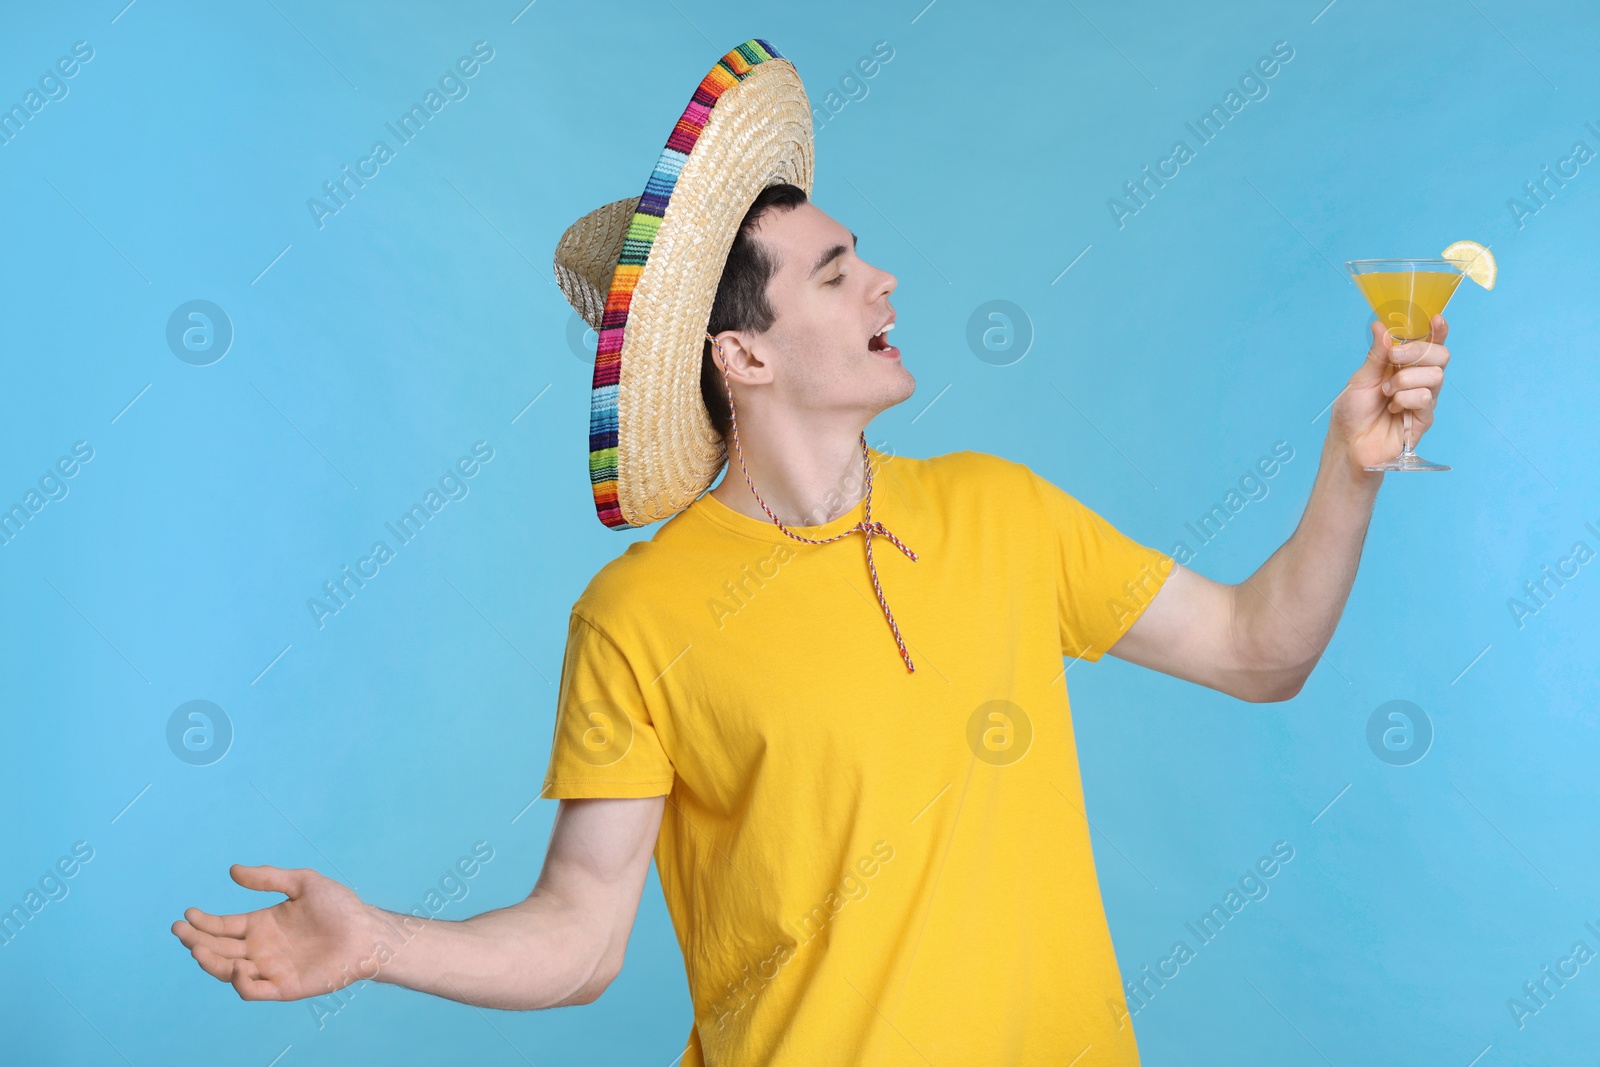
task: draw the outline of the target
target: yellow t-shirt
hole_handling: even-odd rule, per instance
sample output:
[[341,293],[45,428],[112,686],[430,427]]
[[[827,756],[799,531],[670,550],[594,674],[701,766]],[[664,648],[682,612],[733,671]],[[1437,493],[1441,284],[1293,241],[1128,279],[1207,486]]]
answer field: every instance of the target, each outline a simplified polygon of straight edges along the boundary
[[[861,532],[820,547],[792,540],[769,521],[741,515],[707,494],[601,569],[572,608],[545,797],[668,797],[654,858],[683,957],[695,1015],[682,1065],[948,1064],[1135,1065],[1139,1059],[1097,882],[1066,690],[1063,655],[1097,660],[1144,610],[1174,565],[1169,556],[1135,542],[1025,465],[970,450],[921,460],[873,451],[873,514],[920,557],[914,562],[881,535],[872,540],[878,577],[916,668],[908,672],[872,586]],[[794,530],[815,539],[846,531],[864,517],[865,501],[833,522]]]

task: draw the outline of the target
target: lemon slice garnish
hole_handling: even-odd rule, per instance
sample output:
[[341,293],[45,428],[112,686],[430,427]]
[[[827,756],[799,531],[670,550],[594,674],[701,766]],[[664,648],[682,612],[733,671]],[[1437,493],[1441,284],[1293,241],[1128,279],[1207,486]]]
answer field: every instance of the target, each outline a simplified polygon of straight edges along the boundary
[[1497,263],[1487,248],[1471,240],[1462,240],[1452,244],[1441,253],[1441,257],[1460,265],[1465,275],[1488,291],[1493,289],[1497,275]]

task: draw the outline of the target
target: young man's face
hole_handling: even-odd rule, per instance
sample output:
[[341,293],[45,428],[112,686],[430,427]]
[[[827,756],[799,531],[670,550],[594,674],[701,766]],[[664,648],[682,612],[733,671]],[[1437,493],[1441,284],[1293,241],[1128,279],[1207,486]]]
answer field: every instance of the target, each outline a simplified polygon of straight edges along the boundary
[[756,237],[779,264],[767,287],[767,296],[777,316],[773,327],[763,334],[743,334],[750,352],[771,372],[761,380],[771,385],[773,402],[819,415],[842,414],[865,420],[911,396],[916,381],[902,363],[892,332],[874,341],[871,336],[895,316],[888,298],[897,286],[896,276],[872,266],[854,253],[855,238],[848,229],[809,202],[790,209],[768,208],[757,225]]

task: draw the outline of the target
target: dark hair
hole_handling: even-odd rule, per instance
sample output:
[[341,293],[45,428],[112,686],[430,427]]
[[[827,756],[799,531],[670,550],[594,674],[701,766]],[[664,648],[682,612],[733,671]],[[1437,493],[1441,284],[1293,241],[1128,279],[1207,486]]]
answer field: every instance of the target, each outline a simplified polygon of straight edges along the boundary
[[[771,328],[777,318],[767,297],[766,288],[777,268],[778,263],[753,232],[766,211],[773,206],[787,211],[807,202],[807,192],[793,184],[779,183],[766,186],[752,202],[741,223],[726,260],[708,320],[707,331],[713,335],[730,330],[761,332]],[[701,381],[702,398],[716,433],[725,438],[731,430],[731,416],[722,371],[716,360],[711,341],[703,342]]]

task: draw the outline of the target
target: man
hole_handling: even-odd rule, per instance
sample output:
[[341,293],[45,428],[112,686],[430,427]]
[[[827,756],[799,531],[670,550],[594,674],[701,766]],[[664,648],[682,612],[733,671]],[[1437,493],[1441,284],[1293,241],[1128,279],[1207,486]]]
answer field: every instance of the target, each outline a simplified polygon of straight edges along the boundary
[[[867,447],[864,426],[912,394],[915,381],[889,337],[897,279],[858,255],[854,234],[808,200],[810,141],[761,125],[806,113],[791,66],[762,41],[731,51],[697,91],[644,196],[604,207],[568,229],[556,257],[564,291],[600,331],[589,444],[597,515],[610,526],[668,522],[602,569],[572,608],[545,794],[560,801],[540,881],[526,901],[459,922],[411,919],[364,905],[345,887],[310,870],[234,866],[236,882],[290,898],[249,915],[213,916],[192,907],[172,928],[202,967],[249,999],[302,999],[367,976],[487,1007],[534,1008],[593,1002],[619,972],[652,854],[684,957],[695,1014],[682,1064],[1137,1064],[1138,1057],[1093,866],[1061,657],[1117,657],[1257,703],[1294,697],[1331,636],[1352,583],[1381,475],[1362,470],[1399,452],[1405,412],[1415,440],[1428,430],[1448,355],[1442,318],[1431,342],[1393,347],[1382,329],[1333,406],[1312,497],[1293,537],[1242,584],[1217,584],[1132,539],[1022,464],[971,451],[915,460]],[[727,476],[705,493],[704,469],[727,456]],[[750,176],[713,177],[723,161],[748,164]]]

